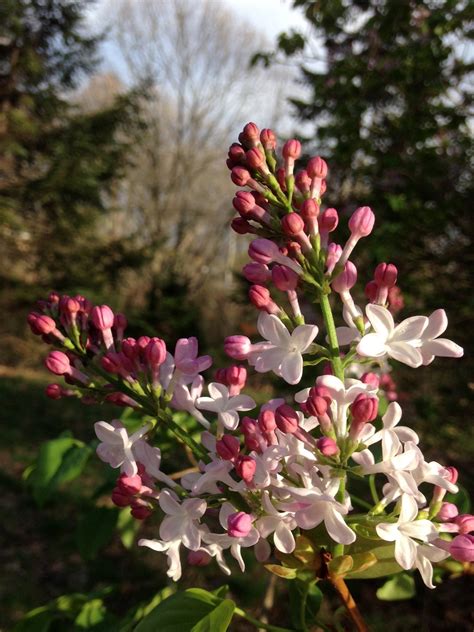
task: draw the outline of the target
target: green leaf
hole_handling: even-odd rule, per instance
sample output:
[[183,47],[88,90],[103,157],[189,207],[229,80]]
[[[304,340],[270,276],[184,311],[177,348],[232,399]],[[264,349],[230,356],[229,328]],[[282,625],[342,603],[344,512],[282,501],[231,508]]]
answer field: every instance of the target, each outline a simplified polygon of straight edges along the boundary
[[354,559],[349,555],[343,555],[335,558],[330,561],[328,566],[330,573],[336,575],[341,576],[345,576],[349,572],[350,572],[354,565]]
[[399,573],[387,581],[386,581],[384,585],[377,590],[376,594],[379,600],[392,601],[405,600],[413,598],[416,593],[415,586],[415,582],[412,576],[406,573]]
[[315,620],[321,606],[323,598],[322,592],[314,581],[310,583],[308,588],[306,582],[297,579],[289,584],[289,588],[290,610],[292,625],[298,629],[302,628],[301,615],[301,603],[305,593],[308,590],[306,599],[305,618],[306,622],[311,622]]
[[288,568],[275,564],[266,564],[265,567],[268,571],[284,579],[288,579],[293,580],[297,575],[295,568]]
[[470,513],[471,504],[470,501],[470,496],[465,487],[457,483],[459,490],[456,494],[447,493],[444,499],[447,502],[451,502],[455,504],[458,508],[460,514]]
[[75,621],[76,626],[83,629],[89,629],[104,621],[107,613],[104,605],[102,599],[94,599],[85,603]]
[[183,592],[177,593],[162,602],[138,624],[134,632],[225,632],[230,624],[236,604],[228,599],[223,600],[208,591],[196,588],[192,588]]
[[26,614],[23,620],[18,623],[13,630],[13,632],[47,632],[55,618],[55,614],[48,606],[44,606],[35,609]]
[[371,541],[372,548],[369,552],[376,557],[376,562],[365,568],[365,570],[357,571],[353,570],[346,575],[346,579],[371,579],[399,573],[402,569],[394,559],[394,545],[387,545],[379,547],[374,547]]
[[120,509],[118,517],[117,527],[122,543],[126,549],[130,549],[134,544],[136,535],[140,527],[140,522],[132,516],[129,508]]
[[100,549],[110,541],[114,532],[118,518],[118,512],[114,509],[103,507],[96,507],[83,515],[77,527],[76,534],[76,539],[79,551],[81,555],[84,559],[91,559],[95,557]]
[[121,622],[120,632],[132,632],[138,622],[142,620],[147,615],[163,601],[172,595],[175,594],[176,590],[174,586],[167,586],[159,592],[148,602],[144,604],[141,604],[128,612],[126,618]]
[[58,479],[55,479],[61,467],[66,454],[77,445],[76,440],[70,437],[61,437],[42,444],[35,467],[28,477],[28,482],[32,487],[33,491],[33,495],[37,503],[41,505],[51,496],[58,483]]

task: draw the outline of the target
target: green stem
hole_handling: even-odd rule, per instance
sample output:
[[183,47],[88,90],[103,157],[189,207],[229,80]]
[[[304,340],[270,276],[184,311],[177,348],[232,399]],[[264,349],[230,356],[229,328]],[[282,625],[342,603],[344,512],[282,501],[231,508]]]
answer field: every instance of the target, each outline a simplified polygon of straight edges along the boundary
[[240,608],[236,607],[234,613],[248,621],[252,624],[257,628],[261,628],[270,632],[294,632],[294,630],[289,629],[271,625],[272,624],[267,624],[253,617]]
[[308,630],[306,623],[306,607],[309,590],[310,586],[310,582],[306,582],[304,592],[301,599],[300,606],[300,621],[302,628],[303,632],[307,632]]
[[320,294],[320,301],[321,309],[327,332],[331,357],[331,361],[334,371],[334,375],[344,382],[344,372],[337,338],[335,325],[328,294],[323,291]]
[[172,416],[164,411],[158,411],[156,414],[157,419],[164,422],[177,438],[181,440],[186,445],[187,445],[196,457],[206,462],[210,462],[209,456],[205,449],[203,448],[190,437],[172,418]]
[[[344,474],[340,480],[339,489],[336,495],[336,500],[343,504],[344,501],[346,485],[346,475]],[[344,555],[344,544],[336,543],[333,550],[333,557],[337,557],[343,555]]]
[[370,490],[374,504],[378,505],[380,501],[376,488],[375,480],[375,476],[376,475],[372,474],[369,477],[369,482]]
[[368,510],[372,510],[372,505],[364,500],[354,495],[351,491],[351,499],[358,505],[362,508],[364,508]]

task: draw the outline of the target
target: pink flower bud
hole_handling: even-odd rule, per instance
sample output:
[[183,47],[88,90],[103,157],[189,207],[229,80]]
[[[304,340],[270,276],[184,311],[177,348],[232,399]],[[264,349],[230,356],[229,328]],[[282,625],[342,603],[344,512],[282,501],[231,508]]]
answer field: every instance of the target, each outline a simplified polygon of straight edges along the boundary
[[286,175],[287,177],[286,170],[281,167],[277,169],[276,173],[276,177],[282,191],[286,191]]
[[310,178],[318,178],[323,179],[327,177],[328,168],[326,163],[323,158],[319,157],[314,157],[309,160],[307,165],[306,170]]
[[243,456],[238,459],[235,467],[237,474],[244,480],[247,485],[251,484],[256,470],[256,462],[252,457],[248,456]]
[[320,214],[318,221],[319,225],[319,230],[323,233],[328,233],[334,231],[338,225],[339,219],[336,209],[332,208],[328,208]]
[[310,198],[311,199],[304,200],[301,206],[300,210],[300,214],[302,218],[306,221],[319,217],[320,208],[314,199]]
[[391,264],[384,263],[380,263],[375,269],[374,278],[379,287],[384,287],[388,288],[392,287],[396,284],[398,271],[395,265]]
[[328,246],[327,252],[326,263],[327,273],[331,275],[333,271],[341,256],[342,252],[342,247],[332,241]]
[[395,314],[401,310],[405,305],[403,296],[402,292],[398,286],[394,286],[388,290],[388,299],[389,309],[392,314]]
[[54,384],[49,384],[45,389],[45,393],[50,399],[57,400],[61,399],[63,396],[63,391],[62,387],[58,384],[52,383]]
[[262,286],[258,285],[253,285],[249,290],[249,298],[251,302],[257,309],[262,310],[267,310],[268,306],[273,302],[270,296],[270,293],[268,289]]
[[378,400],[363,393],[360,393],[350,407],[353,419],[357,424],[371,422],[377,417],[378,409]]
[[239,135],[239,140],[243,145],[248,147],[252,147],[258,143],[260,135],[260,131],[257,125],[253,122],[249,122],[244,126],[243,131]]
[[310,189],[311,185],[311,179],[308,174],[306,170],[300,170],[295,175],[295,184],[298,189],[303,193],[308,193]]
[[284,145],[282,149],[282,154],[285,159],[291,159],[295,160],[299,158],[301,154],[301,144],[297,139],[292,139],[287,141]]
[[256,205],[254,196],[248,191],[238,191],[233,199],[232,203],[235,209],[243,217],[249,215]]
[[202,550],[196,551],[188,551],[187,557],[187,561],[189,565],[200,567],[206,566],[211,562],[212,558],[206,551]]
[[139,409],[140,405],[134,400],[128,396],[123,393],[119,392],[114,392],[108,394],[105,398],[106,401],[118,406]]
[[271,409],[261,410],[258,419],[259,426],[262,431],[267,433],[275,430],[277,426],[274,412]]
[[250,172],[246,169],[242,167],[237,166],[232,168],[231,172],[231,176],[232,182],[238,186],[246,186],[251,178]]
[[124,494],[134,495],[139,493],[142,487],[142,478],[138,475],[128,476],[123,473],[118,477],[117,482],[117,487]]
[[451,483],[455,485],[457,482],[459,476],[459,472],[458,471],[455,467],[451,466],[448,466],[444,469],[448,472],[447,480]]
[[252,527],[252,517],[248,514],[241,511],[236,513],[229,515],[227,522],[228,534],[229,536],[238,538],[245,537],[248,535]]
[[150,340],[145,348],[145,356],[147,363],[149,367],[152,371],[156,371],[161,364],[165,361],[166,357],[166,346],[164,341],[159,338],[155,337],[150,339]]
[[234,436],[230,435],[224,435],[221,439],[216,442],[216,452],[221,458],[225,460],[234,461],[238,458],[240,451],[240,443],[238,438]]
[[276,137],[275,133],[270,129],[266,128],[261,131],[260,136],[260,141],[266,151],[271,151],[275,149],[277,144]]
[[247,234],[251,234],[256,232],[254,228],[248,221],[240,217],[236,217],[231,222],[231,226],[232,230],[238,234],[244,235]]
[[[56,325],[54,319],[46,315],[40,314],[35,314],[34,327],[33,333],[37,333],[43,335],[47,335],[55,331]],[[31,327],[31,321],[30,324]]]
[[227,385],[227,379],[226,370],[225,368],[221,368],[216,370],[214,377],[214,381],[224,385]]
[[243,269],[243,273],[245,277],[249,282],[254,283],[261,284],[266,283],[272,278],[272,274],[267,266],[263,264],[256,262],[251,262],[253,263],[246,264]]
[[282,404],[276,409],[275,413],[275,417],[276,423],[278,427],[282,432],[291,434],[295,433],[298,429],[299,425],[299,418],[296,412],[292,407],[287,404]]
[[127,327],[128,323],[127,319],[124,314],[118,313],[116,315],[115,313],[114,323],[114,327],[117,333],[119,340],[121,340],[124,332]]
[[57,375],[65,375],[71,373],[71,366],[70,361],[67,355],[60,351],[52,351],[47,357],[45,361],[45,365],[49,371]]
[[226,376],[227,384],[232,387],[239,387],[239,390],[243,389],[245,386],[247,378],[247,371],[245,367],[241,366],[234,365],[227,368],[226,372]]
[[251,259],[259,263],[267,264],[273,261],[280,254],[276,244],[268,239],[259,238],[254,240],[253,240],[249,246],[248,253]]
[[339,449],[335,440],[331,438],[327,437],[321,437],[317,442],[317,448],[323,455],[328,456],[333,456],[339,453]]
[[250,352],[252,347],[252,343],[248,337],[236,335],[237,336],[231,336],[226,338],[224,342],[224,349],[226,354],[230,357],[236,360],[245,360]]
[[111,499],[114,504],[119,507],[125,507],[130,505],[133,499],[133,497],[129,494],[124,492],[117,487],[113,489]]
[[131,515],[135,518],[139,520],[143,520],[149,517],[153,512],[152,508],[150,506],[147,502],[140,499],[134,499],[131,504]]
[[325,389],[320,387],[313,387],[310,391],[309,396],[305,404],[307,412],[312,416],[321,417],[326,414],[330,401],[324,394]]
[[259,169],[263,167],[266,163],[265,157],[262,152],[258,147],[254,147],[246,152],[246,161],[248,166],[252,169]]
[[451,556],[456,560],[462,562],[474,562],[474,536],[469,535],[465,534],[457,535],[450,544],[449,551]]
[[474,529],[474,516],[470,514],[463,514],[456,516],[454,520],[455,524],[459,526],[459,532],[462,534],[466,534],[471,533]]
[[351,289],[355,284],[357,280],[357,270],[355,265],[351,262],[347,261],[342,272],[332,281],[331,285],[334,291],[341,294]]
[[229,148],[228,154],[228,158],[233,167],[234,165],[242,164],[245,160],[245,151],[243,147],[238,143],[233,143]]
[[305,227],[304,219],[297,213],[293,212],[286,215],[282,218],[281,223],[282,229],[285,234],[289,236],[296,236],[303,232]]
[[111,308],[105,304],[101,306],[96,306],[92,309],[91,314],[91,318],[93,323],[95,327],[101,331],[112,328],[114,323],[114,314]]
[[271,274],[272,280],[276,288],[281,291],[292,291],[296,289],[298,283],[299,277],[295,272],[286,266],[282,265],[275,265],[272,269]]
[[375,388],[376,389],[378,389],[380,384],[380,380],[379,376],[372,372],[366,372],[361,376],[361,380],[364,384],[368,384]]
[[366,284],[365,289],[365,294],[368,300],[372,303],[376,302],[379,290],[379,287],[375,281],[371,281]]
[[439,520],[444,522],[449,521],[458,516],[458,508],[452,503],[447,502],[443,502],[439,511],[436,517]]
[[375,216],[370,207],[365,206],[359,208],[353,213],[348,222],[349,228],[353,236],[355,236],[359,238],[368,236],[372,231],[375,220]]

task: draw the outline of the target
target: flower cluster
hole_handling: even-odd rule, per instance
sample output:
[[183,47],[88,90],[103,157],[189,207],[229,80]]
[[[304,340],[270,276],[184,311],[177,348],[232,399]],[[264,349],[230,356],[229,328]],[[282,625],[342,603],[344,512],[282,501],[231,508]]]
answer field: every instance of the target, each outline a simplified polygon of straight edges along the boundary
[[[260,405],[242,392],[247,383],[247,369],[239,363],[217,371],[205,389],[203,374],[213,364],[209,356],[199,356],[196,338],[178,340],[172,356],[161,338],[125,338],[126,318],[105,306],[92,306],[85,298],[50,295],[28,319],[33,332],[55,347],[45,361],[50,372],[64,376],[67,387],[52,383],[46,391],[51,398],[80,395],[85,401],[106,401],[140,410],[146,417],[142,427],[130,434],[120,421],[95,423],[99,458],[121,471],[111,499],[118,506],[129,506],[137,520],[155,516],[159,522],[156,539],[141,539],[138,544],[168,554],[169,576],[176,580],[181,576],[181,550],[186,549],[189,564],[207,565],[213,558],[225,573],[230,573],[228,552],[244,571],[243,549],[252,548],[259,562],[276,557],[289,566],[298,536],[305,534],[316,551],[326,550],[333,556],[350,555],[368,541],[374,552],[365,565],[377,565],[377,547],[393,546],[393,557],[400,569],[418,569],[428,587],[433,587],[432,564],[450,556],[462,562],[474,560],[473,516],[459,514],[455,504],[443,502],[446,492],[456,493],[457,470],[424,459],[416,432],[400,423],[402,415],[388,361],[394,360],[415,368],[431,363],[436,356],[460,358],[463,349],[441,335],[448,325],[444,310],[437,310],[428,317],[416,315],[396,323],[393,318],[403,305],[394,264],[380,263],[365,288],[368,305],[358,306],[351,292],[357,281],[357,269],[351,258],[357,243],[372,232],[376,216],[367,205],[356,209],[348,220],[350,238],[341,245],[332,240],[340,218],[335,208],[321,208],[329,168],[321,157],[310,158],[305,169],[294,173],[295,161],[300,158],[301,144],[289,139],[281,150],[283,161],[279,167],[275,133],[249,122],[229,151],[227,163],[234,183],[241,188],[232,201],[238,215],[231,223],[236,232],[255,236],[248,249],[250,260],[242,270],[250,284],[249,299],[259,312],[257,326],[261,339],[254,342],[242,335],[229,336],[223,345],[228,356],[237,362],[246,362],[258,373],[272,372],[290,385],[299,385],[305,373],[306,388],[298,387],[291,397],[273,399]],[[198,466],[178,479],[161,471],[161,449],[154,444],[158,424],[166,426],[197,460]],[[174,419],[172,411],[186,411],[203,428],[198,443]],[[325,331],[304,320],[308,300],[319,306]],[[371,491],[371,503],[352,494],[351,481],[366,481]],[[329,294],[339,298],[344,326],[335,325]],[[313,367],[321,363],[322,376]]]

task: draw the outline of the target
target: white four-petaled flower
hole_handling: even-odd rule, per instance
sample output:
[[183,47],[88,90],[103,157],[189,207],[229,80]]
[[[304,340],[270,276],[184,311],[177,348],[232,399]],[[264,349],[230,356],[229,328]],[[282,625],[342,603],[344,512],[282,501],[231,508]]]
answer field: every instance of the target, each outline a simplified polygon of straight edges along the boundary
[[309,347],[317,335],[318,327],[314,325],[298,325],[291,334],[279,318],[275,315],[261,312],[258,319],[257,328],[262,337],[266,339],[267,343],[249,357],[249,361],[255,368],[257,372],[266,372],[271,370],[290,384],[296,384],[301,380],[303,368],[303,359],[302,355]]
[[220,383],[212,382],[208,384],[209,397],[199,397],[196,401],[196,407],[217,413],[219,423],[229,430],[235,430],[239,423],[239,416],[237,411],[247,411],[253,409],[256,405],[254,400],[250,396],[242,395],[230,396],[228,387]]

